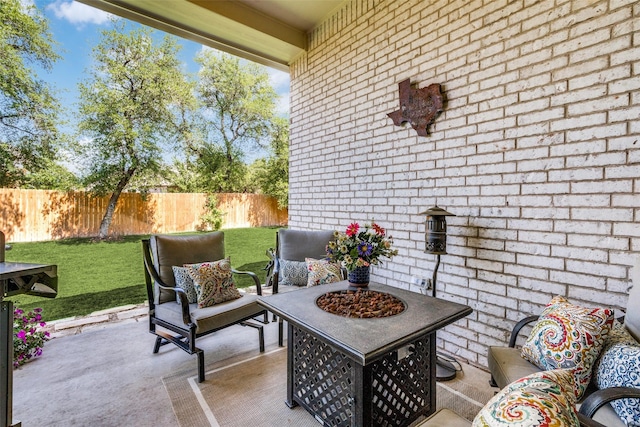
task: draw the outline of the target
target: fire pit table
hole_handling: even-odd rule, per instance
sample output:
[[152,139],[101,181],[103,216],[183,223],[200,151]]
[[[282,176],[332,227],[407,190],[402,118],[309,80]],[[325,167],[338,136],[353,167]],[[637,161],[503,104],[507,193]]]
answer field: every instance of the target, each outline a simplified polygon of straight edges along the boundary
[[372,282],[367,289],[394,297],[405,306],[399,313],[382,317],[347,317],[319,308],[323,300],[345,292],[349,287],[348,281],[322,285],[291,292],[260,297],[258,303],[288,322],[287,351],[287,392],[286,403],[290,408],[300,404],[325,426],[406,426],[423,415],[427,416],[435,412],[435,342],[437,330],[470,314],[473,310],[467,306]]

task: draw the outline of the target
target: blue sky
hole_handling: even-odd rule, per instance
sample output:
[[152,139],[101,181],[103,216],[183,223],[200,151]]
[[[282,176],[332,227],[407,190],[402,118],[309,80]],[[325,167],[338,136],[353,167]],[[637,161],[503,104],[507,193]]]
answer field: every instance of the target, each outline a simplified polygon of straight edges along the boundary
[[[92,48],[99,42],[101,30],[110,28],[110,14],[84,4],[68,0],[22,0],[26,2],[32,1],[41,12],[48,18],[51,32],[59,45],[57,50],[62,59],[55,63],[53,69],[49,72],[39,72],[39,77],[53,85],[56,89],[63,105],[71,112],[75,111],[74,105],[77,99],[77,83],[83,80],[86,71],[90,69]],[[283,114],[288,114],[289,101],[289,74],[268,68],[272,84],[280,98],[278,113]],[[178,37],[178,39],[183,47],[179,56],[183,62],[186,71],[194,73],[199,69],[193,60],[198,52],[203,49],[202,45]]]

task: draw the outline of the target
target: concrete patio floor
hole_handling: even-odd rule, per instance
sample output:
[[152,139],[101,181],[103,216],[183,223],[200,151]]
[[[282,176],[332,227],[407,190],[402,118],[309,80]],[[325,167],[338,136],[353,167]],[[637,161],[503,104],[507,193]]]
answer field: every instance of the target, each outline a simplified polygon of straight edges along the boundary
[[[74,321],[73,327],[54,333],[55,338],[45,344],[42,356],[14,371],[13,382],[13,422],[22,422],[22,427],[45,426],[178,426],[177,421],[161,378],[179,370],[190,369],[197,373],[196,356],[188,354],[172,345],[163,346],[157,355],[152,353],[156,337],[148,332],[147,315],[119,316],[116,309],[106,315],[112,321],[105,321],[105,312]],[[199,345],[205,352],[205,363],[223,360],[237,353],[254,351],[259,354],[257,330],[234,325],[200,340]],[[269,345],[277,345],[277,323],[270,323],[265,329],[265,342]]]
[[[152,353],[156,337],[148,332],[147,307],[128,306],[97,313],[81,319],[68,319],[50,324],[54,338],[45,344],[43,355],[13,372],[13,423],[22,422],[22,427],[45,426],[101,426],[110,427],[130,425],[144,427],[168,427],[179,426],[162,379],[178,371],[191,370],[197,375],[197,359],[172,345],[163,346],[157,355]],[[200,339],[197,345],[205,351],[205,363],[210,364],[241,353],[259,352],[257,330],[248,327],[234,326]],[[277,322],[265,326],[265,342],[267,349],[277,347]],[[479,384],[487,384],[489,374],[478,369],[464,370],[481,376],[474,380]]]

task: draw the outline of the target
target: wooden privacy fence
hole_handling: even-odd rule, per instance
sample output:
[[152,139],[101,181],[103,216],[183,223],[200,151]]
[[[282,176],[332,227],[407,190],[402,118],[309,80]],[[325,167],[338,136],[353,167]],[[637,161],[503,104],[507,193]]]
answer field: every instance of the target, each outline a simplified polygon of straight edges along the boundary
[[[108,202],[108,197],[94,198],[83,192],[65,192],[46,190],[32,190],[0,189],[0,228],[4,233],[8,242],[44,241],[68,238],[97,236],[100,224]],[[152,193],[143,198],[139,193],[123,193],[118,202],[110,229],[110,235],[141,235],[155,233],[168,233],[199,230],[206,229],[200,217],[205,213],[206,193]],[[255,194],[222,193],[217,195],[219,209],[225,213],[222,228],[258,227],[263,226],[282,226],[287,224],[288,212],[277,208],[276,200],[267,196]]]

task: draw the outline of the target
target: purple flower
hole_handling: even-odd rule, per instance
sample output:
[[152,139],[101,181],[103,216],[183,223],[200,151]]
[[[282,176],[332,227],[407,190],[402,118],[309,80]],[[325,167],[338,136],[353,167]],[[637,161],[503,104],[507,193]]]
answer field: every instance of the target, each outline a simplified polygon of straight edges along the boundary
[[373,251],[373,247],[370,243],[366,242],[362,242],[358,244],[358,248],[357,248],[359,256],[367,256],[371,255]]
[[23,341],[25,344],[26,342],[26,334],[25,330],[21,329],[17,334],[16,332],[16,337]]

